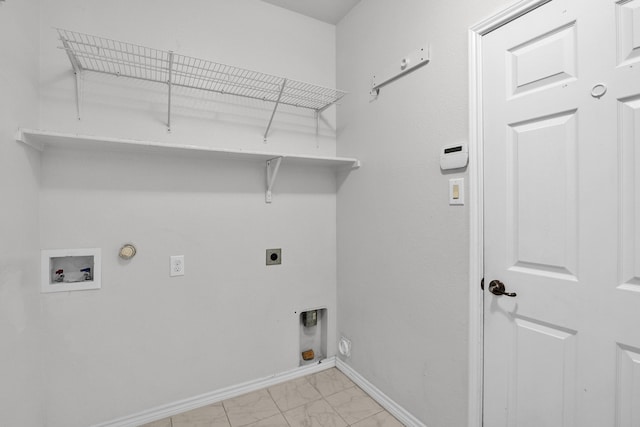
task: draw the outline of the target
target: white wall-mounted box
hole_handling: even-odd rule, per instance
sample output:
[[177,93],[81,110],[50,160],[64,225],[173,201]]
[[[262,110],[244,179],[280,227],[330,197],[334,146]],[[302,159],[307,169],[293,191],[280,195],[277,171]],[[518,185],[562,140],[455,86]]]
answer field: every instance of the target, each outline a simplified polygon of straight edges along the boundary
[[97,289],[101,289],[101,249],[97,248],[89,248],[85,249],[67,249],[41,250],[41,292],[45,293]]
[[456,144],[452,144],[441,147],[440,160],[440,166],[442,170],[460,169],[466,167],[468,163],[468,159],[469,155],[468,150],[468,145],[465,143],[460,143]]

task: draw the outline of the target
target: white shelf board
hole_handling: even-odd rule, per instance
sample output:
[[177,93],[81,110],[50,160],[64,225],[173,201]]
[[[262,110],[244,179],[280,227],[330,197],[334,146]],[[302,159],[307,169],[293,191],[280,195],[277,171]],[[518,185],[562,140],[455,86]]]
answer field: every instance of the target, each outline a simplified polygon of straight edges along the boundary
[[288,163],[308,163],[322,166],[346,168],[360,168],[360,161],[354,158],[311,156],[298,155],[283,153],[224,149],[190,145],[174,144],[150,141],[72,134],[20,128],[17,133],[16,140],[41,151],[57,148],[79,150],[112,151],[159,153],[179,155],[195,154],[199,156],[208,155],[214,158],[222,158],[238,160],[264,162],[276,158],[281,158]]

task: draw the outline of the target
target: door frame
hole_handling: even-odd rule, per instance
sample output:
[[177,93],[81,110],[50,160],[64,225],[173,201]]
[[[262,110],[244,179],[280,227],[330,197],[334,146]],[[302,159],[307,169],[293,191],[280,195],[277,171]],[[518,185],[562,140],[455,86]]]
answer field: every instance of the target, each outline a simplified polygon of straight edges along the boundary
[[468,198],[470,213],[470,227],[469,306],[470,310],[469,331],[468,427],[483,427],[483,371],[484,317],[483,292],[479,286],[483,277],[484,213],[483,201],[484,197],[483,120],[482,53],[482,37],[502,26],[553,0],[521,0],[470,27],[468,34],[469,55],[469,184]]

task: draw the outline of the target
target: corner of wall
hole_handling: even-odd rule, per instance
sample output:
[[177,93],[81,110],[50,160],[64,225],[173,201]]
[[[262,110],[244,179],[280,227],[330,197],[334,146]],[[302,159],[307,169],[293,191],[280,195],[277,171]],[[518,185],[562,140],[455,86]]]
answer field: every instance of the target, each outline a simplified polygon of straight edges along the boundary
[[39,168],[40,156],[34,150],[15,142],[15,131],[22,126],[36,126],[38,119],[39,0],[27,1],[8,0],[0,5],[0,55],[3,59],[3,77],[0,83],[0,91],[3,95],[0,101],[0,192],[3,196],[3,207],[0,211],[0,316],[0,339],[7,350],[0,353],[0,399],[3,408],[0,412],[0,425],[11,425],[29,427],[42,427],[45,423],[43,395],[42,346],[42,322],[38,287],[39,249],[38,187],[40,182]]

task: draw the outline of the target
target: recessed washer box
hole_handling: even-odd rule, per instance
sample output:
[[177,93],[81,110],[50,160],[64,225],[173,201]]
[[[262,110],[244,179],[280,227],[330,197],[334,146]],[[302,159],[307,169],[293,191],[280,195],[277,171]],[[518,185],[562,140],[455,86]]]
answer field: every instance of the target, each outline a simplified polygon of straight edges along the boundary
[[44,293],[99,289],[101,288],[101,249],[97,248],[89,248],[85,249],[67,249],[41,250],[41,292]]
[[299,354],[300,366],[317,363],[323,360],[327,357],[327,345],[328,323],[327,310],[325,307],[308,309],[300,311],[298,322],[300,330],[300,352]]

